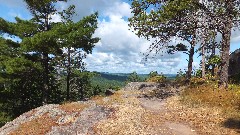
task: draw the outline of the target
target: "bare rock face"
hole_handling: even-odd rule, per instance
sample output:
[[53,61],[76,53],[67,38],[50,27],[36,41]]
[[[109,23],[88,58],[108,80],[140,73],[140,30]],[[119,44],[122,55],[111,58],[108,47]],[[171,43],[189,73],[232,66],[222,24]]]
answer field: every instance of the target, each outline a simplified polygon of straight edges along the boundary
[[235,50],[234,52],[230,54],[229,67],[229,76],[235,75],[240,73],[240,49]]
[[57,114],[64,114],[65,112],[58,109],[58,106],[60,105],[52,104],[48,104],[50,105],[45,105],[34,109],[30,111],[23,114],[14,120],[5,124],[4,126],[0,128],[0,135],[5,135],[11,132],[12,131],[17,129],[20,125],[24,123],[32,120],[42,116],[47,113],[48,113],[49,117],[53,117]]
[[[5,135],[13,133],[14,134],[35,134],[58,135],[67,135],[84,134],[82,135],[89,134],[94,134],[93,128],[95,124],[103,119],[105,119],[114,111],[106,107],[98,105],[97,106],[95,102],[88,100],[90,101],[82,101],[70,103],[76,108],[67,108],[63,109],[62,105],[50,104],[39,107],[23,114],[14,120],[10,122],[9,122],[2,127],[0,129],[0,135]],[[29,127],[23,131],[18,131],[22,126],[23,124],[28,123],[32,121],[37,121],[35,120],[43,121],[43,123],[38,123],[39,125],[44,124],[50,125],[46,127],[43,128],[48,128],[47,130],[45,129],[43,133],[42,133],[31,131],[41,127],[35,127],[37,126],[33,124],[38,122],[32,122],[32,124],[28,124]],[[44,118],[47,121],[53,122],[53,124],[48,124],[48,122],[44,122]],[[83,106],[84,104],[84,109],[79,110],[79,105],[80,106]],[[34,129],[30,126],[35,126]]]
[[[87,108],[80,113],[77,117],[76,116],[72,116],[76,118],[75,120],[72,124],[65,126],[58,126],[52,127],[52,130],[45,135],[67,135],[84,134],[82,135],[89,134],[94,134],[94,132],[92,128],[96,123],[103,119],[106,119],[109,114],[110,114],[111,110],[100,106],[92,106],[88,108]],[[68,116],[63,116],[63,118],[66,118],[70,116]],[[73,114],[76,115],[76,114],[77,113]],[[71,115],[70,117],[72,117]]]
[[146,82],[132,82],[125,86],[124,90],[138,90],[143,92],[147,94],[144,94],[140,95],[145,97],[143,98],[152,98],[165,99],[171,96],[175,95],[179,93],[180,89],[176,88],[174,88],[174,85],[170,83],[162,83]]

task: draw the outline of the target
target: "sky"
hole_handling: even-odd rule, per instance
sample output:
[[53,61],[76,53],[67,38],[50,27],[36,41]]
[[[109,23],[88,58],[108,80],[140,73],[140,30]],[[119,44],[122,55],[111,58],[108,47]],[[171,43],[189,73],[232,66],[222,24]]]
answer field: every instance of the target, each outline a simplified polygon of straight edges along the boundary
[[[148,73],[151,71],[157,71],[158,73],[171,74],[175,74],[181,69],[186,69],[187,65],[187,55],[182,53],[177,53],[173,55],[164,54],[162,55],[158,55],[153,58],[149,56],[148,61],[143,61],[144,55],[142,54],[146,52],[151,42],[146,40],[147,39],[139,38],[129,29],[127,17],[128,18],[132,16],[130,6],[131,8],[131,3],[127,0],[70,0],[67,3],[61,2],[55,7],[59,10],[61,10],[66,8],[72,4],[76,6],[76,11],[77,15],[73,17],[74,21],[78,21],[84,16],[86,16],[98,11],[99,15],[98,22],[98,28],[95,33],[93,37],[98,37],[102,39],[94,46],[92,54],[89,54],[85,60],[87,70],[92,71],[104,72],[117,73],[129,73],[135,71],[138,73]],[[0,17],[1,17],[9,21],[14,21],[14,17],[18,16],[23,19],[30,19],[31,15],[27,9],[25,3],[21,0],[0,0]],[[240,33],[238,30],[232,32],[231,43],[231,52],[239,48],[240,40]],[[195,55],[193,65],[195,69],[199,68],[199,63],[201,58]],[[56,15],[52,17],[54,21],[60,21],[60,17]]]

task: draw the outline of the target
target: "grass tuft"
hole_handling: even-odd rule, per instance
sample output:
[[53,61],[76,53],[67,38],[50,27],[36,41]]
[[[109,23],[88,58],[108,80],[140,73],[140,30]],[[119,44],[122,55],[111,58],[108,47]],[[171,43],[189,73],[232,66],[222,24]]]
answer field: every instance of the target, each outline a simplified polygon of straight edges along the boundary
[[202,84],[204,85],[200,85],[192,87],[187,88],[182,94],[182,101],[186,103],[187,104],[204,105],[206,105],[212,107],[221,107],[227,109],[232,109],[239,110],[240,104],[240,86],[229,89],[218,89],[216,85],[217,84]]
[[193,85],[187,88],[186,89],[181,95],[181,102],[193,108],[201,107],[208,108],[219,108],[221,115],[225,118],[225,122],[222,123],[222,126],[227,127],[238,127],[240,122],[240,86],[238,85],[229,85],[229,89],[220,89],[217,87],[217,83],[211,82],[213,83],[205,83],[201,85]]
[[24,123],[20,125],[18,129],[10,133],[9,135],[31,135],[29,134],[36,135],[43,135],[47,133],[47,132],[51,130],[52,126],[54,126],[58,125],[53,119],[49,118],[50,117],[46,114],[40,117]]
[[83,110],[83,109],[88,107],[90,105],[87,104],[75,102],[71,103],[68,103],[62,104],[59,108],[64,111],[70,113],[75,112],[79,112]]

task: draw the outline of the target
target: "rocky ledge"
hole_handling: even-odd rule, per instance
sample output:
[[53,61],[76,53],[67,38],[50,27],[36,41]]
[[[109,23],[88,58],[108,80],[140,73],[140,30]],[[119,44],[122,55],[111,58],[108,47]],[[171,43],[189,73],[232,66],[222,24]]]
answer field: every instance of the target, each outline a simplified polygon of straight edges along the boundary
[[[23,114],[14,120],[5,124],[4,126],[0,128],[0,135],[15,134],[36,134],[57,135],[94,134],[113,134],[112,130],[104,131],[107,128],[102,128],[104,124],[103,123],[107,124],[106,120],[107,121],[118,119],[118,113],[124,110],[120,108],[131,108],[131,111],[138,110],[144,110],[144,109],[137,99],[141,99],[141,102],[143,98],[148,100],[154,98],[159,99],[159,102],[165,99],[170,96],[177,94],[180,90],[173,87],[169,84],[163,83],[155,83],[137,82],[133,82],[135,83],[130,83],[125,87],[122,90],[118,91],[111,95],[106,97],[101,97],[97,96],[88,101],[82,101],[65,104],[61,105],[55,104],[51,104],[39,107],[32,110]],[[137,126],[133,128],[140,128],[134,130],[143,130],[144,128],[139,121]],[[124,117],[129,117],[129,119],[134,119],[136,118],[131,118],[129,114]],[[133,113],[133,116],[138,115],[138,114]],[[125,118],[125,121],[128,121],[128,118]],[[118,131],[119,134],[124,131]],[[141,134],[146,131],[140,131]],[[134,120],[131,120],[130,123],[134,122]],[[145,111],[135,112],[138,113]],[[120,127],[122,126],[116,125]],[[124,132],[124,134],[128,132]]]

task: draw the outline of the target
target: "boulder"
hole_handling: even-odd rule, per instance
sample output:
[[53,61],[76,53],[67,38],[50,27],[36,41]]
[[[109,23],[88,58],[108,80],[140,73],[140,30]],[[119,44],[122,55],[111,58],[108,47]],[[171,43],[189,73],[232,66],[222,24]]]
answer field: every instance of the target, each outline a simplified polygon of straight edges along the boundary
[[235,50],[233,53],[230,54],[229,66],[229,69],[228,74],[229,72],[229,76],[232,76],[240,73],[240,49]]
[[105,95],[109,96],[114,94],[115,92],[115,90],[111,89],[107,89],[105,93]]

